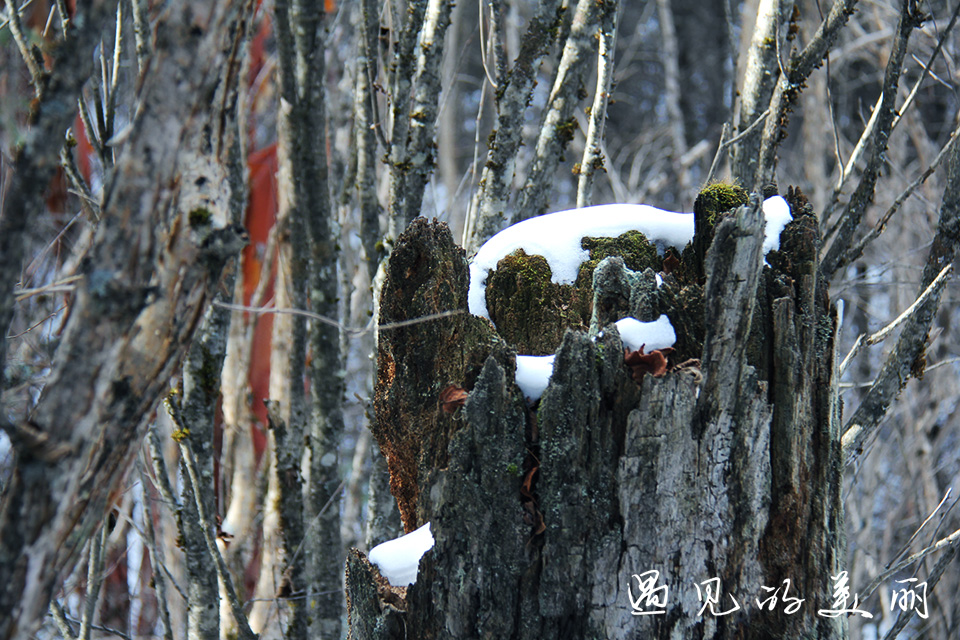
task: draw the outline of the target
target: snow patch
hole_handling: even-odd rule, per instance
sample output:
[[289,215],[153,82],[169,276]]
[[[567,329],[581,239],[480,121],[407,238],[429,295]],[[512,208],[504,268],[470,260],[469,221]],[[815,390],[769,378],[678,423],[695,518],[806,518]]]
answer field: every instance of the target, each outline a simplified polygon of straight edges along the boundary
[[517,355],[516,360],[516,382],[530,405],[539,399],[548,385],[553,369],[555,355],[543,356],[533,356]]
[[[551,281],[558,284],[572,284],[576,279],[580,265],[589,259],[589,252],[581,247],[581,239],[585,237],[616,237],[630,230],[640,231],[661,250],[668,246],[682,248],[692,239],[694,231],[693,214],[672,212],[647,205],[631,204],[608,204],[557,212],[528,219],[507,228],[490,238],[479,250],[470,263],[469,309],[471,313],[489,319],[486,301],[486,282],[489,274],[501,259],[522,248],[527,255],[539,255],[546,259],[552,273]],[[775,196],[764,201],[763,210],[767,221],[763,249],[764,254],[779,247],[779,234],[791,219],[789,206],[781,196]]]
[[642,345],[647,353],[659,349],[670,347],[676,342],[676,335],[667,315],[661,315],[655,322],[643,322],[631,317],[622,318],[615,323],[624,346],[633,351],[638,351]]
[[381,573],[393,586],[405,587],[416,583],[419,562],[422,556],[434,546],[434,539],[430,530],[430,522],[416,530],[393,540],[387,541],[376,546],[371,550],[368,556],[370,562],[376,565]]
[[765,226],[765,237],[762,249],[764,255],[773,250],[779,250],[779,243],[780,235],[785,227],[792,219],[789,206],[785,199],[780,196],[774,196],[763,201],[763,211],[766,219]]

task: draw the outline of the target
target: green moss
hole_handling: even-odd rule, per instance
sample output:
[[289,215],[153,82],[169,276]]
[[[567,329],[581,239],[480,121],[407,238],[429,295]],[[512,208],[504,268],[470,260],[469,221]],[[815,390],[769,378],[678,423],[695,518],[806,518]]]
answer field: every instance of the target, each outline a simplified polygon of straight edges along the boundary
[[203,207],[199,207],[190,211],[188,215],[188,220],[190,227],[196,229],[196,228],[209,225],[213,215],[209,209]]
[[190,434],[190,429],[186,428],[174,430],[170,437],[176,442],[179,443],[187,439]]
[[518,465],[514,463],[510,463],[507,467],[507,473],[515,477],[519,477],[520,471]]
[[716,224],[720,215],[747,204],[749,199],[746,190],[738,185],[718,182],[705,186],[698,195],[694,207],[695,211],[699,210],[706,214],[707,223],[712,227]]
[[575,117],[571,117],[570,119],[562,123],[557,126],[557,138],[560,142],[563,147],[572,140],[579,126]]
[[521,249],[502,259],[487,280],[487,300],[490,316],[501,336],[520,353],[536,355],[552,354],[559,345],[566,328],[586,329],[589,323],[593,295],[570,285],[561,285],[551,281],[552,272],[545,258],[538,255],[528,255]]
[[592,287],[593,272],[599,262],[608,257],[617,256],[623,258],[626,267],[634,271],[640,272],[649,267],[656,271],[662,270],[662,259],[658,255],[656,247],[639,231],[632,230],[613,238],[583,238],[581,242],[582,248],[590,252],[590,259],[581,265],[576,283],[577,287]]
[[589,254],[589,258],[579,269],[577,280],[571,285],[563,285],[552,282],[552,272],[545,258],[519,250],[503,258],[487,279],[486,296],[489,314],[501,337],[519,353],[534,355],[553,354],[560,345],[566,328],[588,331],[593,310],[593,272],[600,261],[611,256],[621,257],[629,269],[640,272],[649,267],[657,271],[662,270],[662,259],[657,254],[656,248],[640,231],[629,231],[615,238],[582,238],[581,245]]

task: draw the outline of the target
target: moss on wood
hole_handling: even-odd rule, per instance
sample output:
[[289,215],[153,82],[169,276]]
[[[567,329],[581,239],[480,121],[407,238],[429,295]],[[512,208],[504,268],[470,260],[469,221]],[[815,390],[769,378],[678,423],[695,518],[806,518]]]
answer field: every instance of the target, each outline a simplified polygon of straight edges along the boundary
[[630,271],[641,272],[648,268],[659,271],[663,268],[663,259],[658,255],[656,247],[640,231],[629,231],[619,236],[611,238],[584,237],[580,246],[589,252],[589,259],[580,266],[576,282],[572,285],[563,285],[551,282],[552,272],[545,258],[538,255],[528,255],[521,249],[503,258],[488,278],[486,289],[488,312],[502,338],[520,353],[534,355],[550,355],[560,346],[565,329],[588,330],[593,309],[593,275],[598,264],[607,257],[620,257]]
[[503,258],[488,278],[486,287],[488,311],[501,337],[519,353],[534,355],[548,355],[556,352],[567,327],[586,331],[589,325],[592,294],[589,287],[578,285],[561,285],[551,281],[552,272],[544,257],[537,255],[529,256],[521,249]]

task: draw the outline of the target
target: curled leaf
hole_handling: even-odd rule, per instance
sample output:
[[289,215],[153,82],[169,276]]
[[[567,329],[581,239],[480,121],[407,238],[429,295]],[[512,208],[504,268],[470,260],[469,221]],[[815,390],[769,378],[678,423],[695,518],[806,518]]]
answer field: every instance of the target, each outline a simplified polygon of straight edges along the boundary
[[451,414],[464,405],[469,394],[463,388],[451,383],[441,391],[439,395],[440,404],[443,411]]
[[668,347],[661,349],[652,351],[648,354],[643,353],[645,345],[641,345],[640,349],[636,351],[625,350],[624,362],[631,370],[633,379],[640,384],[644,375],[649,373],[655,377],[662,377],[668,370],[668,357],[675,349]]

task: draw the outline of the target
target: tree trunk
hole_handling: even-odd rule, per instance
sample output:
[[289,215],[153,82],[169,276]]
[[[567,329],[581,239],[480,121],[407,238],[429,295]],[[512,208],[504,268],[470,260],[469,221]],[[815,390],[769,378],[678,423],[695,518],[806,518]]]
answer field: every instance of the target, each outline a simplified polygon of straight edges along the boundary
[[[831,577],[842,571],[844,540],[835,374],[835,321],[818,268],[819,233],[816,218],[799,192],[790,198],[794,219],[781,236],[781,251],[761,256],[763,219],[758,199],[721,219],[704,261],[705,284],[675,268],[654,302],[672,319],[680,344],[702,345],[701,362],[673,363],[665,375],[632,380],[615,327],[609,324],[599,338],[568,329],[557,352],[552,378],[536,410],[528,410],[513,380],[514,356],[487,321],[462,313],[381,332],[375,435],[385,455],[407,532],[429,521],[437,544],[422,559],[417,583],[406,589],[390,588],[358,551],[349,555],[347,584],[352,638],[588,638],[685,638],[846,637],[846,621],[817,613],[834,608]],[[466,307],[467,268],[444,225],[420,219],[402,237],[391,259],[381,305],[380,325]],[[438,398],[449,383],[470,391],[464,407],[452,413]],[[680,301],[702,300],[703,323],[680,320],[702,313]],[[644,600],[642,587],[667,587]],[[662,611],[662,615],[636,615],[639,610]]]

